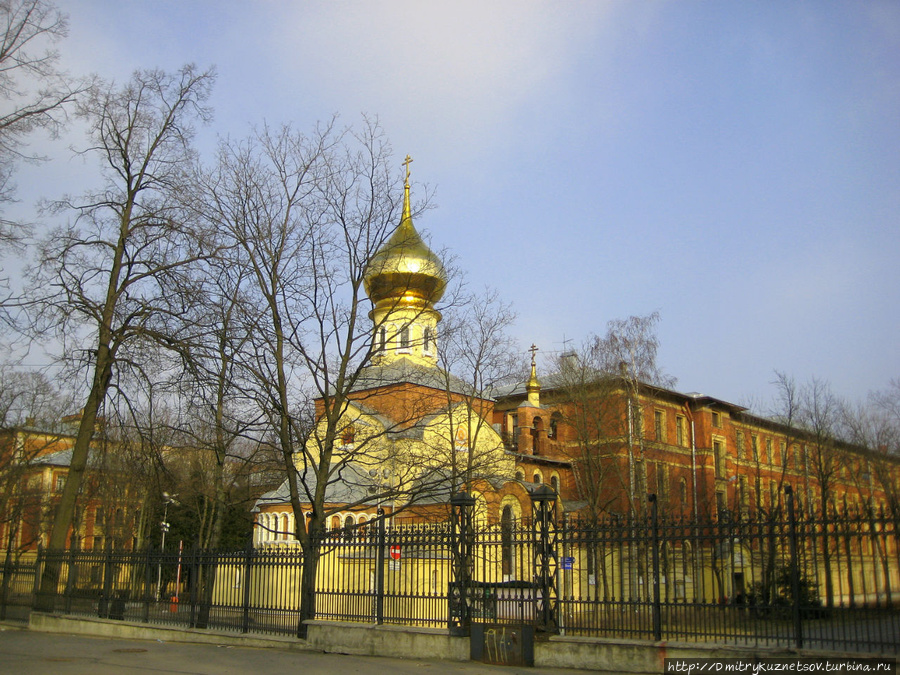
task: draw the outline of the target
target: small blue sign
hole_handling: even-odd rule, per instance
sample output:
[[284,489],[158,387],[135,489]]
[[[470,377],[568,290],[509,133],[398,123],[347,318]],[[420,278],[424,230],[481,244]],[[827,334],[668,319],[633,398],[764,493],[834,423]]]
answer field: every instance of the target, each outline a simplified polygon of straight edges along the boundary
[[572,570],[574,567],[575,558],[567,556],[561,559],[561,566],[563,570]]

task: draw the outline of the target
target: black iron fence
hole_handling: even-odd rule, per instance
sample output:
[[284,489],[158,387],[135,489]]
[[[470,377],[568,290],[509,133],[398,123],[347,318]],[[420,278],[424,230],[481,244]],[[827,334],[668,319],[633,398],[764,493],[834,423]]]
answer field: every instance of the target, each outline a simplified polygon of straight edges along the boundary
[[[895,515],[870,510],[833,512],[812,516],[794,513],[790,494],[783,514],[728,515],[707,519],[668,518],[659,513],[652,496],[644,515],[575,520],[558,516],[552,493],[538,491],[533,512],[521,520],[479,521],[471,498],[455,499],[451,522],[393,528],[383,521],[327,532],[320,543],[315,589],[315,616],[319,619],[448,628],[455,634],[466,634],[473,623],[532,625],[539,632],[580,636],[777,646],[874,653],[900,652],[900,529]],[[66,614],[244,632],[296,634],[300,618],[302,556],[298,545],[284,541],[238,552],[180,550],[41,552],[29,559],[3,565],[0,583],[0,619],[23,618],[32,605]],[[46,565],[56,566],[60,574],[55,592],[40,596],[40,576]]]

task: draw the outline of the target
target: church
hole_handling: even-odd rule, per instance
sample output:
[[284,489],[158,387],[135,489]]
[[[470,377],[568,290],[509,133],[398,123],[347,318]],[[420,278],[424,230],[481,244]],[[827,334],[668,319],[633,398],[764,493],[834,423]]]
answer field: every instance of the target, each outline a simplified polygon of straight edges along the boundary
[[[576,354],[561,357],[554,371],[539,379],[533,346],[529,378],[489,398],[439,367],[441,313],[435,308],[449,282],[442,261],[425,243],[412,223],[408,162],[401,219],[393,234],[367,265],[363,286],[371,302],[372,354],[351,388],[332,462],[335,477],[324,489],[329,528],[359,528],[382,512],[396,524],[445,521],[451,496],[463,489],[476,499],[475,520],[494,525],[529,518],[532,492],[545,485],[557,494],[558,511],[571,520],[642,513],[652,493],[665,514],[712,518],[782,512],[784,489],[790,485],[809,514],[836,508],[897,508],[898,461],[881,454],[818,437],[791,426],[755,415],[742,406],[699,393],[683,393],[631,379],[624,373],[592,373],[587,379],[568,376],[579,368]],[[260,497],[255,508],[254,545],[290,545],[294,540],[294,516],[286,480],[279,488]],[[297,464],[301,482],[310,498],[317,487]],[[316,432],[307,442],[307,457],[317,457]]]
[[[521,479],[522,474],[495,421],[494,402],[439,366],[441,313],[435,308],[449,282],[442,261],[431,251],[415,228],[411,213],[408,165],[401,219],[392,235],[368,263],[363,286],[373,306],[369,314],[373,327],[372,356],[353,383],[340,425],[340,440],[331,461],[341,476],[327,485],[325,503],[331,529],[361,527],[382,511],[396,524],[437,521],[447,518],[450,497],[463,489],[476,499],[476,517],[485,520],[504,512],[507,519],[519,519],[531,509],[529,494],[537,486]],[[265,545],[294,542],[294,516],[286,480],[279,488],[263,495],[256,504],[254,544]],[[296,468],[308,496],[316,490],[315,481],[299,463]],[[307,442],[307,455],[317,458],[317,431]]]

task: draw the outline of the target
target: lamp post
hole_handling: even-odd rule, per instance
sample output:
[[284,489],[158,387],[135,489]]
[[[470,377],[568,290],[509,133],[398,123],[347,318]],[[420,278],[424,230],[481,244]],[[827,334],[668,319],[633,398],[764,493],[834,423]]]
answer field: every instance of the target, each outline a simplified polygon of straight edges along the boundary
[[160,523],[161,536],[160,555],[160,561],[158,565],[158,574],[156,592],[156,600],[159,601],[161,589],[161,579],[162,555],[164,551],[166,534],[169,531],[170,525],[167,521],[167,515],[169,504],[177,504],[175,496],[163,491],[162,496],[164,504],[164,514],[163,519]]

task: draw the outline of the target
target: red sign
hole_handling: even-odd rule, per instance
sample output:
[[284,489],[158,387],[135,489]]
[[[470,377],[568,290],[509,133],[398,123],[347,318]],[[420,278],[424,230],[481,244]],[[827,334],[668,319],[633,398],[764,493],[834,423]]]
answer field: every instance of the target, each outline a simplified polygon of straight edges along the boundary
[[398,545],[391,545],[389,550],[391,559],[396,560],[394,561],[399,561],[401,557],[401,547]]

